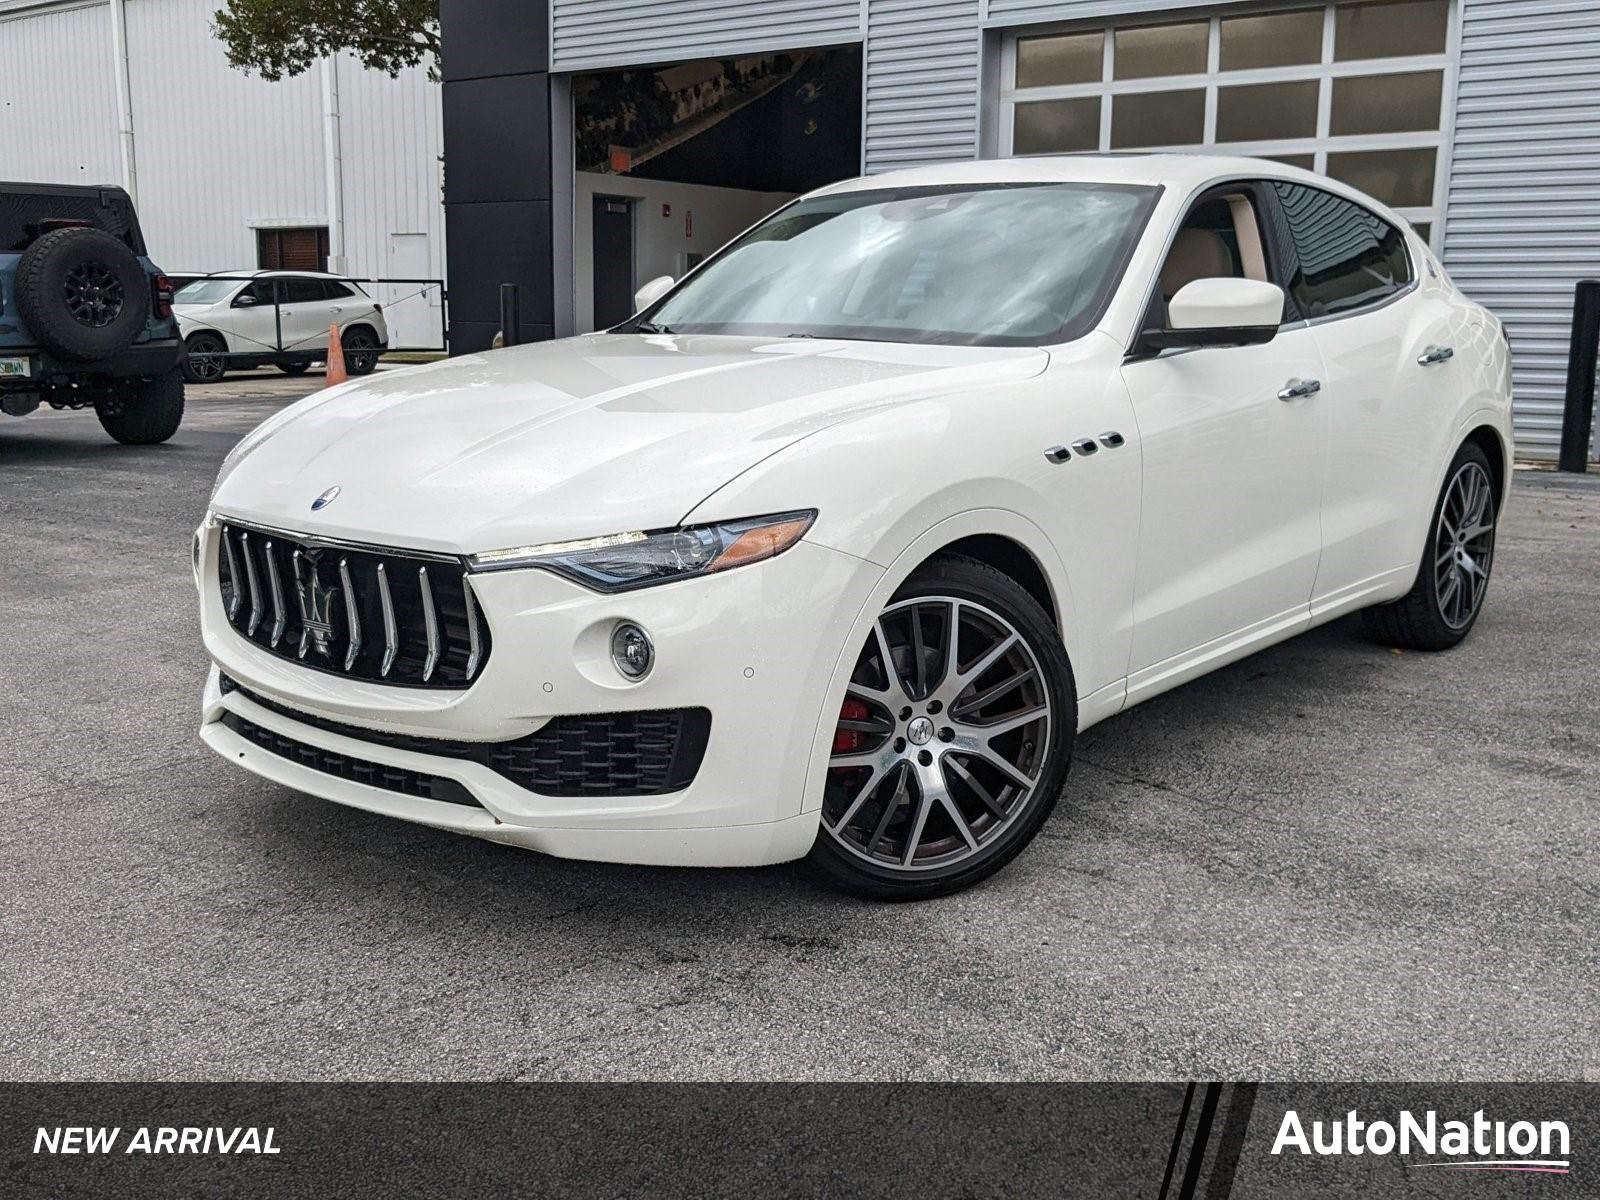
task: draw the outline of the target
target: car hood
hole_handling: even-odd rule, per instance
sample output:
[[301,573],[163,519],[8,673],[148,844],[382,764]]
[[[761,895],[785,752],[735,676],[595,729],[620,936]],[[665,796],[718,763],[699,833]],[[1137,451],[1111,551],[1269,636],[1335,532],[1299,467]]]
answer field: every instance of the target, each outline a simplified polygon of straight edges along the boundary
[[[500,350],[373,376],[308,398],[271,419],[243,441],[225,466],[212,505],[218,512],[295,531],[459,553],[675,525],[704,498],[732,478],[812,432],[869,410],[1038,374],[1049,358],[1039,349],[926,346],[852,341],[745,337],[597,334]],[[337,486],[337,498],[313,514],[312,500]],[[819,505],[828,481],[817,480]]]

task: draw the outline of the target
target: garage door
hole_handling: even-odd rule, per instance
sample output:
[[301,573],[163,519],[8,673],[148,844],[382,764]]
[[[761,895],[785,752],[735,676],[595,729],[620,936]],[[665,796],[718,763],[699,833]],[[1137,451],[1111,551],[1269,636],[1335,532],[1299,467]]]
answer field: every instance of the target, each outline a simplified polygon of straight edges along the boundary
[[1450,0],[1403,0],[1385,4],[1336,4],[1271,11],[1228,11],[1173,20],[1020,32],[1006,36],[1002,52],[1000,150],[1011,155],[1096,151],[1216,150],[1275,159],[1322,172],[1366,191],[1394,207],[1436,244],[1445,180],[1440,165],[1450,88]]

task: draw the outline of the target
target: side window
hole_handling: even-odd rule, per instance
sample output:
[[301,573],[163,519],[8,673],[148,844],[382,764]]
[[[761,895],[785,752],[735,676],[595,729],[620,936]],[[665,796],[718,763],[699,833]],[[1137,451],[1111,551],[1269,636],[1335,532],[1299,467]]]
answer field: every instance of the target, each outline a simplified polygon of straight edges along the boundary
[[247,296],[254,299],[256,307],[271,307],[274,302],[274,281],[270,279],[263,279],[250,284],[241,290],[239,297],[235,301],[235,306],[239,306],[237,300]]
[[327,299],[334,300],[350,297],[354,294],[349,287],[335,281],[323,281]]
[[1177,232],[1161,270],[1156,298],[1160,306],[1146,324],[1165,326],[1165,305],[1183,286],[1198,279],[1215,277],[1240,278],[1269,281],[1263,239],[1254,201],[1249,191],[1230,191],[1225,188],[1202,196],[1189,210]]
[[297,304],[321,302],[325,296],[321,280],[294,277],[285,280],[285,290],[284,303]]
[[1410,283],[1413,275],[1402,232],[1354,202],[1304,185],[1273,182],[1289,236],[1283,239],[1284,273],[1292,297],[1302,314],[1309,318],[1331,315],[1380,301]]

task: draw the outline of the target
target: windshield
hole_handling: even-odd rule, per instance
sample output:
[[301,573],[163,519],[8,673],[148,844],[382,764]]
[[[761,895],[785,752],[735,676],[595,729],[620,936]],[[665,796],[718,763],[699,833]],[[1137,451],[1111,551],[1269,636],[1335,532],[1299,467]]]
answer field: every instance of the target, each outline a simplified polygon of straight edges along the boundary
[[720,252],[668,297],[618,331],[804,336],[983,345],[1021,345],[1066,340],[1082,333],[1096,321],[1152,205],[1157,189],[1123,185],[1044,183],[911,188],[851,192],[800,201],[778,212]]
[[177,304],[208,304],[218,302],[226,298],[241,286],[241,280],[197,280],[186,285],[175,293],[173,300]]

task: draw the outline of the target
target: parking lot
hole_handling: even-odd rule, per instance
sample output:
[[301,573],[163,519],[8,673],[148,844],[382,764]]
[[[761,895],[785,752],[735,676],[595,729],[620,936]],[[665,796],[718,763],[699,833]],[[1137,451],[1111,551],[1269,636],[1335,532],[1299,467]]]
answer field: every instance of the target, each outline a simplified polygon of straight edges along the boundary
[[233,771],[195,737],[202,670],[188,548],[222,455],[253,424],[322,381],[257,370],[190,393],[189,419],[169,446],[116,447],[89,413],[0,419],[0,703],[1,876],[0,1065],[8,1079],[721,1079],[725,1078],[1052,1079],[1199,1077],[1350,1080],[1600,1078],[1594,911],[1600,899],[1600,481],[1521,471],[1504,525],[1486,614],[1465,646],[1445,655],[1398,654],[1365,641],[1357,619],[1343,620],[1177,690],[1097,727],[1081,740],[1065,800],[1035,846],[986,886],[930,905],[873,906],[818,890],[796,868],[693,872],[563,862],[344,809]]

